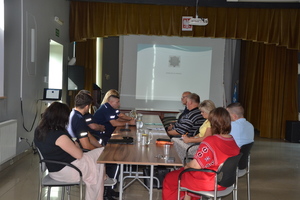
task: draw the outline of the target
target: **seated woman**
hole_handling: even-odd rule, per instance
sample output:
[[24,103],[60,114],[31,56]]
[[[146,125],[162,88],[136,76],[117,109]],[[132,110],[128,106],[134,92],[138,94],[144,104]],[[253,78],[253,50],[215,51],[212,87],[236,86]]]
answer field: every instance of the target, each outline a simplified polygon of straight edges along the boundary
[[[114,95],[120,97],[120,95],[118,91],[114,89],[109,89],[111,90],[107,91],[102,101],[101,105],[106,103],[108,102],[108,98],[112,95]],[[120,112],[118,116],[118,117],[124,121],[129,121],[133,119],[132,117],[128,116],[123,113]]]
[[207,120],[200,126],[199,131],[200,132],[193,137],[188,137],[187,135],[183,135],[182,138],[185,143],[198,143],[203,141],[205,137],[213,135],[211,133],[211,127],[210,122],[206,119],[208,119],[208,116],[211,110],[215,109],[215,104],[210,100],[205,100],[203,101],[202,101],[199,107],[199,110],[200,108],[202,116]]
[[[167,174],[165,178],[163,183],[162,198],[164,200],[173,200],[177,199],[178,183],[178,177],[181,171],[187,168],[194,168],[198,169],[205,168],[215,170],[217,170],[220,164],[224,162],[228,157],[235,156],[239,154],[240,150],[233,138],[230,134],[231,128],[231,120],[230,116],[228,112],[225,108],[220,107],[211,111],[208,118],[211,124],[211,130],[213,135],[205,138],[200,144],[196,154],[194,155],[194,159],[183,167],[178,170],[175,170]],[[181,180],[181,186],[186,187],[193,190],[210,191],[214,190],[214,173],[198,172],[192,171],[183,174]],[[181,198],[189,199],[193,194],[182,192],[180,193]],[[224,187],[219,187],[218,190],[224,190]]]
[[[34,139],[35,144],[39,149],[45,160],[46,159],[60,161],[70,163],[74,165],[80,169],[83,175],[83,180],[86,186],[85,199],[88,200],[102,200],[103,198],[105,170],[104,164],[97,164],[97,160],[102,152],[104,148],[97,148],[84,154],[77,143],[72,141],[66,129],[69,119],[69,115],[70,111],[69,107],[65,104],[57,102],[53,102],[44,112],[40,123],[35,130]],[[70,167],[56,164],[46,164],[49,171],[50,177],[58,181],[71,182],[79,181],[79,175],[77,171]]]

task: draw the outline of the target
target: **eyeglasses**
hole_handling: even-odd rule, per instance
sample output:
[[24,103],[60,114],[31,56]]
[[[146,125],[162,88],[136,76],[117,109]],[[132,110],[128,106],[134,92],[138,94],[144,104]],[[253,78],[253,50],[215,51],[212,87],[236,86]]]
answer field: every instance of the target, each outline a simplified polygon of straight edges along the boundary
[[182,96],[181,99],[183,99],[187,97],[188,96]]

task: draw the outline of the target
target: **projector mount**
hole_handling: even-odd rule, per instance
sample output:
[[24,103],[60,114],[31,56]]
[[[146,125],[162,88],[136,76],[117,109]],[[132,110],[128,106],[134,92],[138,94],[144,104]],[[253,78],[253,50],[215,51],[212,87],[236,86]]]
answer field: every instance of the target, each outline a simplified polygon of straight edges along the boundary
[[206,26],[208,23],[208,18],[198,18],[198,0],[196,0],[196,18],[191,18],[189,21],[189,25],[200,26]]

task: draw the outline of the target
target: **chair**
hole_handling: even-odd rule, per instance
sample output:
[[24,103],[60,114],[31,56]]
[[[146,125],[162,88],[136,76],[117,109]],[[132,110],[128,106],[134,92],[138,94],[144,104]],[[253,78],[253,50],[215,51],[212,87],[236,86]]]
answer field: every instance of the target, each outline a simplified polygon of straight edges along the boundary
[[181,114],[181,112],[180,112],[175,116],[168,116],[163,118],[162,121],[163,124],[166,129],[170,124],[171,123],[175,123],[178,119]]
[[98,108],[94,105],[92,106],[93,112],[94,114],[96,112]]
[[[75,185],[79,185],[80,191],[80,200],[84,199],[83,198],[83,185],[82,174],[80,170],[75,166],[71,164],[63,162],[50,160],[44,160],[42,155],[39,149],[37,148],[36,148],[40,159],[40,163],[39,178],[40,181],[38,195],[38,199],[41,200],[41,195],[43,186],[44,187],[48,187],[47,199],[49,200],[50,198],[51,187],[62,187],[62,190],[61,199],[64,199],[65,189],[67,187],[68,200],[70,197],[70,187]],[[57,181],[53,179],[49,176],[47,166],[46,168],[46,163],[53,163],[68,166],[74,168],[79,173],[80,179],[78,182],[63,182]]]
[[[246,144],[242,146],[241,145],[240,153],[242,153],[243,154],[239,162],[238,167],[238,173],[237,180],[239,177],[243,177],[245,175],[247,175],[247,196],[248,200],[250,200],[250,152],[252,147],[254,143],[253,141],[252,143]],[[237,198],[237,183],[235,186],[235,194]]]
[[185,167],[186,163],[190,162],[193,158],[194,154],[191,158],[191,156],[189,156],[189,151],[191,148],[195,146],[199,146],[200,145],[200,141],[199,143],[195,143],[189,146],[186,150],[186,155],[184,159],[184,165]]
[[[178,200],[180,200],[180,192],[182,191],[186,191],[200,195],[210,199],[218,200],[217,199],[228,195],[233,192],[233,199],[238,200],[237,199],[234,192],[233,191],[235,187],[235,185],[237,178],[237,169],[239,161],[242,155],[241,152],[239,155],[227,158],[224,163],[222,163],[219,167],[217,171],[212,170],[208,169],[196,169],[190,168],[186,169],[179,174],[178,183]],[[200,171],[204,172],[213,173],[215,174],[215,182],[214,191],[196,191],[183,187],[180,186],[180,181],[182,174],[190,171]],[[227,188],[225,190],[219,191],[217,190],[218,186],[219,185]]]

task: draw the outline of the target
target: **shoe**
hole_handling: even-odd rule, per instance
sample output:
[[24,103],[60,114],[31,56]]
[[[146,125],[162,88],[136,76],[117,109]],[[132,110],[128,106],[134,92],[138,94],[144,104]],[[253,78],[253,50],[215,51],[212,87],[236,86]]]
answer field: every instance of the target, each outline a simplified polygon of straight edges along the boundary
[[112,188],[108,187],[104,187],[104,189],[103,200],[113,200],[115,199],[111,196],[110,189]]
[[117,199],[119,198],[119,192],[117,192],[112,189],[111,188],[110,193],[112,198]]
[[117,180],[112,178],[110,178],[108,177],[104,182],[104,186],[114,186],[117,182]]

